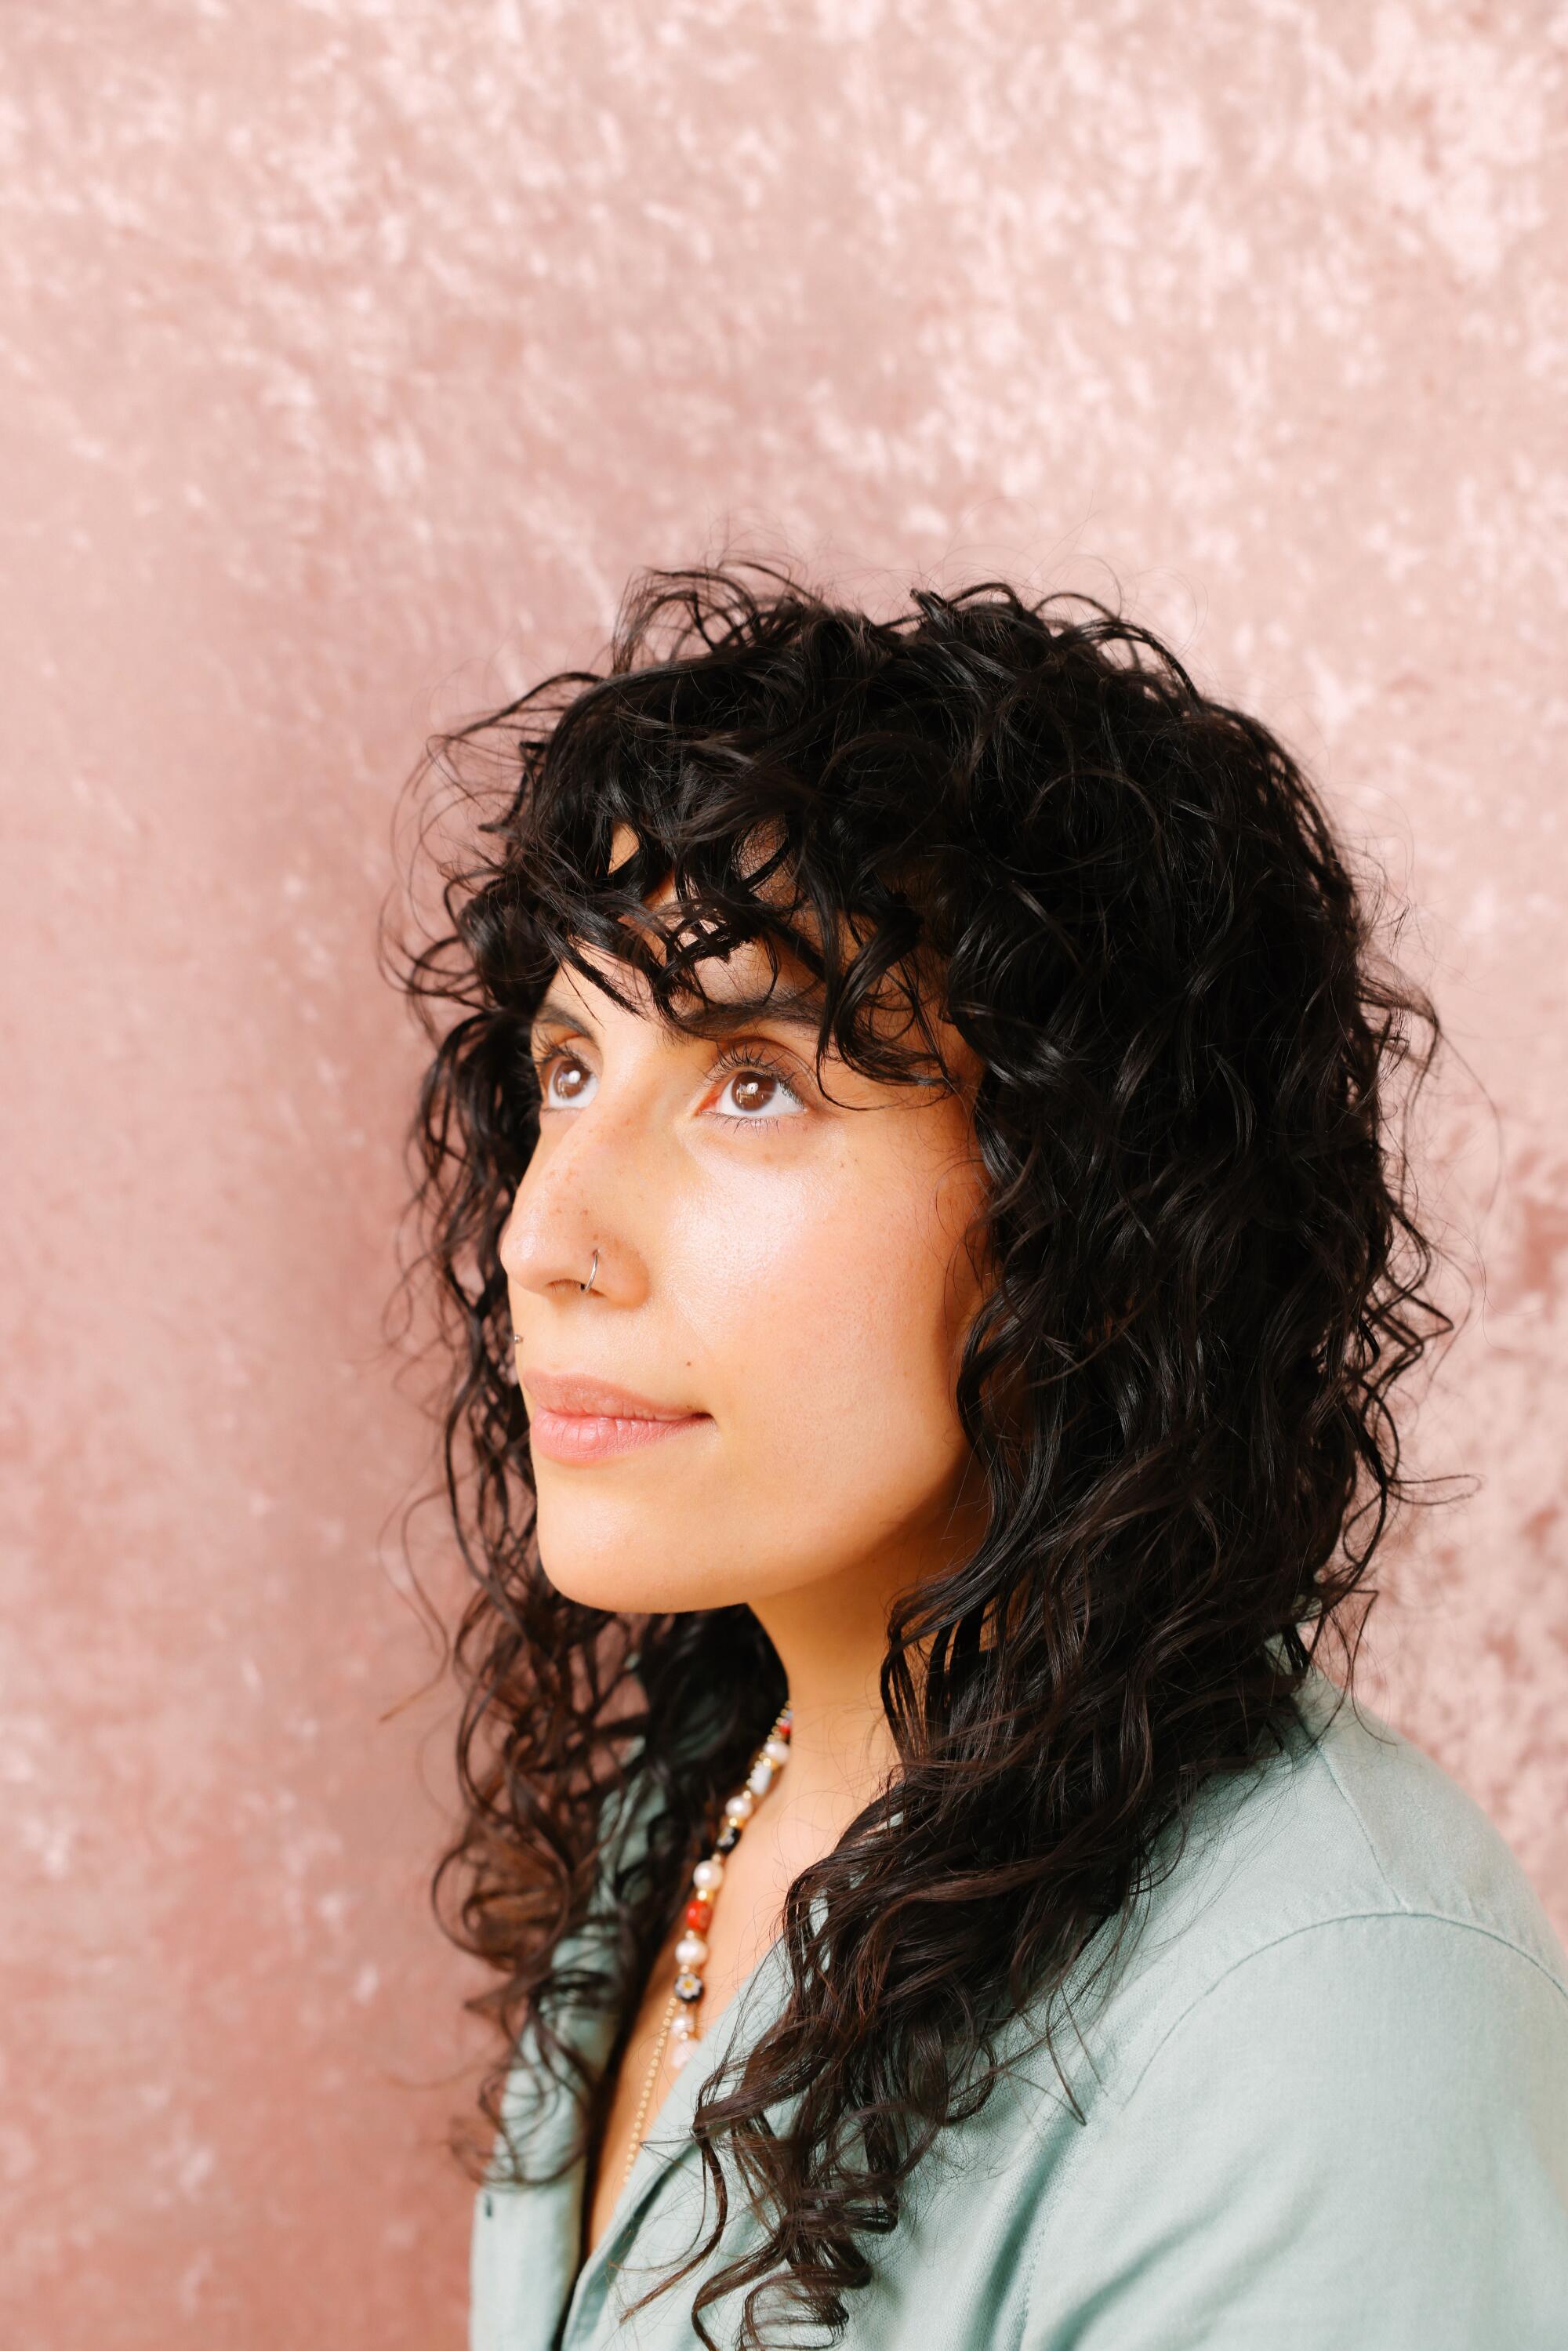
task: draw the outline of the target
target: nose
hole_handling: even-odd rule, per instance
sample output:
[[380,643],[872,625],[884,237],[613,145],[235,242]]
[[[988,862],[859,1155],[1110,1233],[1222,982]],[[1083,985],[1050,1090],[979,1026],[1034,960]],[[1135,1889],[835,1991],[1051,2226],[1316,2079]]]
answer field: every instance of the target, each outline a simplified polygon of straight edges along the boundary
[[541,1295],[569,1291],[605,1295],[609,1287],[609,1260],[612,1254],[602,1240],[589,1240],[591,1220],[580,1214],[540,1214],[538,1206],[519,1191],[500,1238],[500,1261],[511,1285]]
[[603,1117],[594,1105],[564,1120],[569,1134],[538,1146],[520,1183],[499,1240],[499,1259],[514,1291],[522,1290],[562,1303],[581,1294],[592,1276],[592,1296],[634,1305],[647,1288],[646,1268],[628,1223],[628,1195],[637,1183],[635,1141],[628,1124]]

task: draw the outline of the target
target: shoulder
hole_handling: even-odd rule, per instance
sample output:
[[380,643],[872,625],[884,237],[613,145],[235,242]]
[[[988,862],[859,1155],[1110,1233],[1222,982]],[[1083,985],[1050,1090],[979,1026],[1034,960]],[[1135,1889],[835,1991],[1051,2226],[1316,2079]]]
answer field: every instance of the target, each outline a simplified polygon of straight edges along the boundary
[[1279,1776],[1323,1907],[1341,1908],[1340,1894],[1356,1890],[1368,1907],[1443,1919],[1516,1946],[1561,1985],[1568,1987],[1568,1959],[1518,1860],[1485,1813],[1429,1755],[1315,1672],[1299,1698],[1302,1731]]
[[1231,1985],[1230,2000],[1262,1994],[1273,1984],[1283,2000],[1313,1986],[1342,2019],[1420,1980],[1423,2011],[1433,2014],[1445,1981],[1473,1993],[1478,1980],[1511,2001],[1511,1985],[1534,1977],[1531,1999],[1568,2028],[1568,1959],[1519,1862],[1484,1813],[1429,1755],[1314,1672],[1301,1697],[1301,1731],[1250,1773],[1212,1783],[1197,1807],[1185,1840],[1171,1836],[1157,1862],[1161,1874],[1126,1926],[1125,1953],[1092,1998],[1097,2015],[1084,2047],[1097,2087],[1117,2100],[1130,2095],[1166,2037],[1184,2026],[1191,2037],[1222,2018],[1221,1990],[1239,1970],[1250,1970],[1249,1982]]
[[[1212,1792],[1171,1872],[1147,1901],[1124,1967],[1082,2038],[1085,2124],[1038,2199],[1025,2351],[1060,2342],[1249,2344],[1280,2336],[1307,2346],[1370,2338],[1396,2351],[1552,2344],[1568,2295],[1568,1962],[1520,1865],[1477,1805],[1419,1749],[1314,1682],[1303,1708],[1303,1737],[1247,1783]],[[1072,2333],[1093,2308],[1102,2332]]]

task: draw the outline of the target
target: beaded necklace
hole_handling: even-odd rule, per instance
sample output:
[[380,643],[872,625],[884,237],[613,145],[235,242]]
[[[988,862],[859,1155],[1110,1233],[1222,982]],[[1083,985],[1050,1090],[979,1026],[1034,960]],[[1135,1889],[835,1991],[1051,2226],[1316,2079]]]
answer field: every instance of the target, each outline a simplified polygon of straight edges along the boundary
[[793,1710],[787,1702],[758,1750],[742,1789],[725,1802],[726,1819],[709,1855],[696,1864],[691,1880],[695,1890],[685,1911],[685,1931],[675,1947],[676,1976],[647,2074],[632,2130],[632,2142],[620,2184],[623,2191],[642,2144],[644,2120],[664,2052],[673,2034],[672,2064],[678,2072],[691,2058],[699,2041],[695,2014],[704,1991],[702,1970],[709,1952],[706,1932],[724,1875],[724,1855],[736,1846],[758,1802],[789,1758]]

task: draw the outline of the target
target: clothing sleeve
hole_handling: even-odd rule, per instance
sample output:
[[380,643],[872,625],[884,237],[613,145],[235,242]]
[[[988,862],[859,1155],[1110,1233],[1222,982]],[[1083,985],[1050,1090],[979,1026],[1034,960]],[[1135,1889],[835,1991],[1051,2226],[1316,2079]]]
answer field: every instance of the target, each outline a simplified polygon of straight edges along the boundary
[[1240,1960],[1170,2025],[1124,2099],[1092,2108],[1058,2190],[1048,2193],[1033,2225],[1028,2306],[1019,2351],[1564,2351],[1568,2344],[1568,1993],[1527,1951],[1481,1928],[1411,1911],[1333,1920],[1286,1937]]

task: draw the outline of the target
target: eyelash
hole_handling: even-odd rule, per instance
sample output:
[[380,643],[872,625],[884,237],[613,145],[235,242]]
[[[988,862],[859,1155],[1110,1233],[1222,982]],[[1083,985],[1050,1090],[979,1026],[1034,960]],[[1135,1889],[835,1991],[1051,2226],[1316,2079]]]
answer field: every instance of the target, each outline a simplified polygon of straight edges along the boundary
[[[723,1048],[709,1069],[709,1081],[741,1071],[771,1077],[804,1109],[803,1099],[785,1071],[754,1046],[738,1043]],[[549,1068],[559,1059],[577,1060],[568,1046],[559,1045],[532,1057],[530,1063],[542,1102],[546,1102]],[[787,1123],[787,1118],[761,1113],[746,1116],[720,1112],[716,1113],[725,1123],[753,1128],[778,1126]]]

